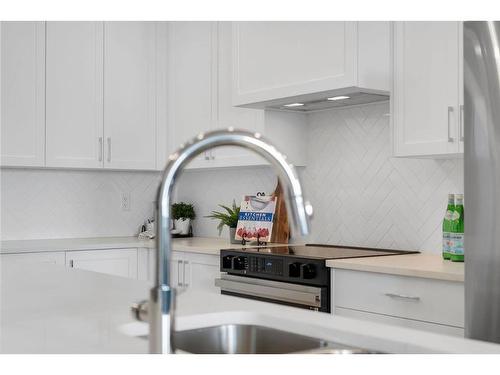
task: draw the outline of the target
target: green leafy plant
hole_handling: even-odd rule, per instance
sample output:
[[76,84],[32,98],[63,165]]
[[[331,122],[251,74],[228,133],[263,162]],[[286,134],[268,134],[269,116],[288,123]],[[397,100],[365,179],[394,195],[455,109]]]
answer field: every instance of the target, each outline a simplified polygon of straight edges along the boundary
[[240,211],[240,207],[237,206],[234,200],[233,201],[232,207],[225,206],[220,204],[219,206],[227,212],[213,211],[212,210],[212,214],[204,217],[215,219],[220,221],[217,227],[219,231],[219,235],[220,235],[225,224],[230,228],[237,228],[238,219]]
[[193,204],[181,202],[177,203],[173,203],[171,209],[172,217],[174,220],[181,219],[183,220],[188,219],[194,220],[196,216],[195,213]]

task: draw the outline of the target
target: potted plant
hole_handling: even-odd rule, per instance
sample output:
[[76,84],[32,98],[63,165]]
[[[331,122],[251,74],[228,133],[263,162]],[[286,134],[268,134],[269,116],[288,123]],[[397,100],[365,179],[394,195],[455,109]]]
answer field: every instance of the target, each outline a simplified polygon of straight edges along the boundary
[[191,222],[191,220],[194,220],[196,215],[195,216],[194,206],[189,203],[179,202],[181,203],[176,203],[172,204],[171,210],[172,214],[172,218],[174,219],[174,223],[175,229],[179,230],[181,234],[185,235],[189,233]]
[[240,211],[240,207],[237,206],[234,200],[233,201],[232,208],[224,205],[218,205],[226,211],[224,212],[216,211],[212,211],[212,214],[204,217],[220,220],[220,221],[217,227],[219,231],[219,237],[221,234],[222,230],[224,226],[229,226],[229,231],[230,243],[235,244],[239,243],[235,238],[235,233],[238,221]]

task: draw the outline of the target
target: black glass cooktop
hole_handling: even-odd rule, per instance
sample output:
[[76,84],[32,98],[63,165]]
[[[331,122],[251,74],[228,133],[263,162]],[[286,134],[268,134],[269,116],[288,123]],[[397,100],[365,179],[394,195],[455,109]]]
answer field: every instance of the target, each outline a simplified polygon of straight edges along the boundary
[[392,250],[386,249],[378,249],[357,247],[353,247],[329,245],[305,244],[307,245],[288,245],[268,247],[251,247],[232,249],[223,249],[226,250],[245,253],[266,254],[280,256],[287,256],[316,259],[333,259],[354,258],[379,256],[398,255],[418,253],[418,251]]

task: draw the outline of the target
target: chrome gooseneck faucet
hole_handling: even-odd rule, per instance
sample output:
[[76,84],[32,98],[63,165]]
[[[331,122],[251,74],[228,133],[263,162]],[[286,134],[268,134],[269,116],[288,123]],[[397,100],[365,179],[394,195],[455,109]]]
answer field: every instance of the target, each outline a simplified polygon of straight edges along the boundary
[[304,201],[301,185],[294,167],[288,164],[285,157],[273,146],[263,140],[260,134],[235,130],[231,128],[227,130],[216,131],[200,134],[188,143],[184,145],[176,152],[169,156],[169,160],[165,170],[159,190],[158,201],[157,236],[157,250],[155,280],[155,285],[151,291],[148,307],[150,353],[173,353],[175,349],[173,337],[175,302],[174,290],[170,283],[170,265],[172,249],[170,231],[170,207],[173,188],[176,180],[187,163],[198,155],[212,148],[222,146],[239,146],[254,151],[268,161],[277,170],[279,178],[285,191],[287,210],[292,215],[293,221],[303,235],[307,235],[309,231],[309,218],[312,214],[312,208],[310,204]]

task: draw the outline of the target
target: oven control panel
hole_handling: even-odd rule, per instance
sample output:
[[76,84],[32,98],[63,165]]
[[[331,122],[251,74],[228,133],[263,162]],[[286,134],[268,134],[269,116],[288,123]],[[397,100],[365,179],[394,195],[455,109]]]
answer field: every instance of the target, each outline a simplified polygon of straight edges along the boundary
[[220,261],[220,270],[229,274],[243,275],[273,280],[291,282],[308,285],[329,285],[330,271],[326,266],[324,260],[293,257],[287,256],[267,254],[247,254],[243,252],[228,250],[221,250]]

